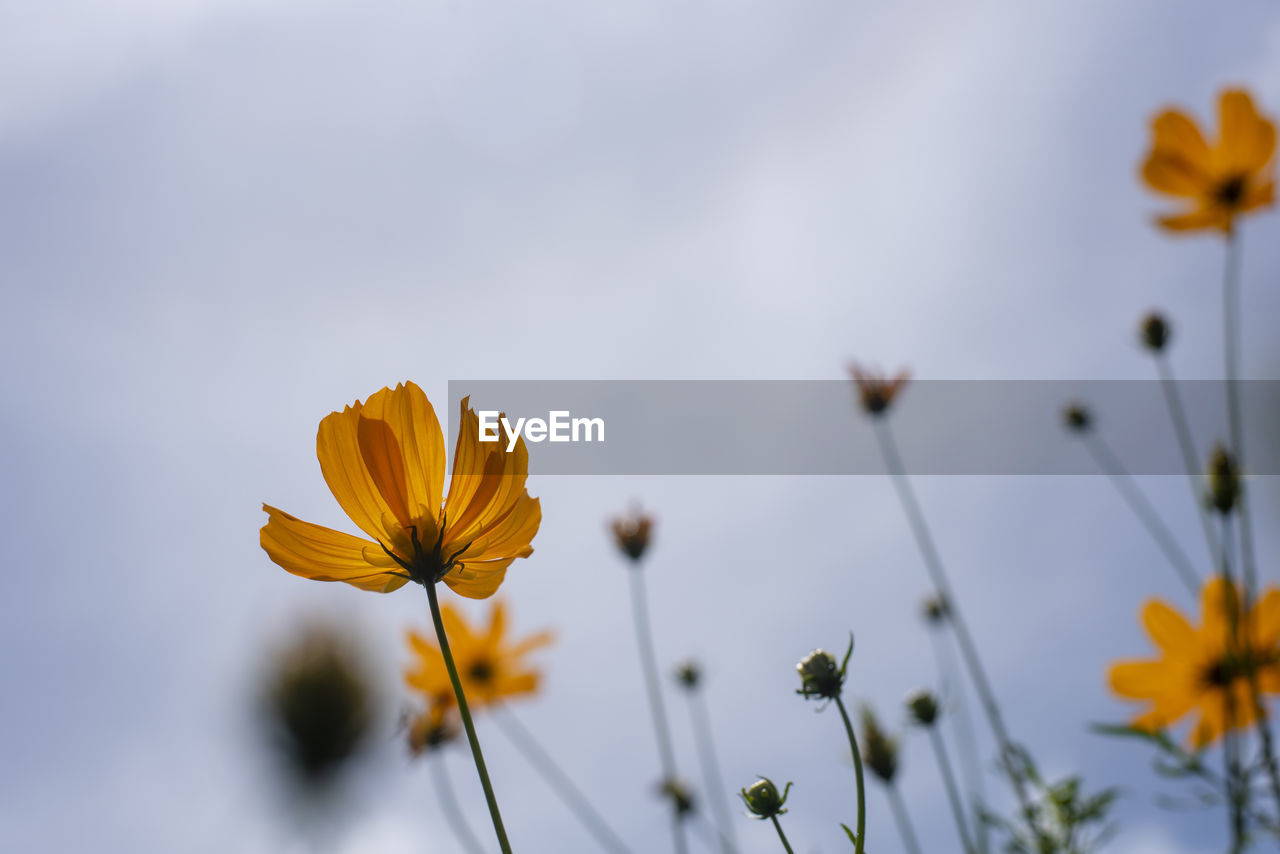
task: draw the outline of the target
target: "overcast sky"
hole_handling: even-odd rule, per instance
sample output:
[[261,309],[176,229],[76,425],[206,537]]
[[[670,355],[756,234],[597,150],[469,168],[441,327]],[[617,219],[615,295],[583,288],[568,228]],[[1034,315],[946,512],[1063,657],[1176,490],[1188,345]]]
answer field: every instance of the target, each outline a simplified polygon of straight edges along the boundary
[[[1219,377],[1221,241],[1169,238],[1149,226],[1160,205],[1134,179],[1152,113],[1173,102],[1207,117],[1223,85],[1246,84],[1270,114],[1280,113],[1280,13],[1273,2],[779,2],[517,3],[0,0],[0,256],[6,323],[0,342],[0,516],[9,566],[0,607],[0,847],[10,851],[300,851],[252,728],[250,701],[267,652],[317,612],[359,630],[396,702],[405,628],[430,625],[420,589],[380,596],[288,576],[258,548],[262,500],[309,520],[350,530],[318,472],[314,429],[326,413],[406,378],[420,383],[447,417],[447,381],[461,379],[837,379],[851,357],[937,379],[1101,379],[1151,376],[1133,337],[1138,315],[1159,305],[1176,321],[1174,362],[1181,377]],[[936,677],[915,607],[929,585],[888,481],[879,477],[640,478],[538,477],[535,451],[529,487],[545,511],[533,558],[514,566],[503,589],[518,633],[554,627],[543,695],[516,709],[640,851],[664,816],[649,790],[658,773],[627,613],[625,569],[605,534],[604,516],[638,498],[660,516],[649,579],[663,664],[693,653],[703,661],[727,784],[745,786],[759,773],[796,782],[787,823],[798,851],[840,851],[853,789],[837,717],[796,698],[794,663],[814,646],[841,647],[851,628],[859,639],[847,690],[896,721],[902,695]],[[1088,734],[1086,724],[1131,713],[1104,690],[1108,662],[1148,652],[1136,615],[1150,594],[1188,604],[1160,555],[1102,478],[931,477],[917,485],[1015,732],[1055,775],[1080,770],[1092,786],[1124,785],[1123,831],[1110,850],[1132,854],[1220,851],[1226,823],[1219,812],[1172,813],[1154,804],[1156,791],[1184,791],[1152,775],[1146,750]],[[426,776],[386,731],[333,837],[337,852],[454,852]],[[479,723],[517,851],[586,851],[589,842],[497,730]],[[1247,375],[1277,380],[1280,249],[1271,212],[1244,226]],[[902,783],[928,851],[953,850],[953,830],[925,742],[907,740]],[[1184,480],[1142,481],[1193,555],[1202,550]],[[877,854],[902,850],[881,791],[871,791],[870,843]],[[448,754],[474,828],[485,831],[485,811],[464,751]],[[768,827],[742,818],[736,830],[746,852],[776,850]],[[698,779],[684,710],[670,695],[686,775]],[[1278,487],[1266,479],[1259,513],[1275,518]],[[1264,573],[1280,544],[1264,529]],[[851,409],[840,430],[870,429]]]

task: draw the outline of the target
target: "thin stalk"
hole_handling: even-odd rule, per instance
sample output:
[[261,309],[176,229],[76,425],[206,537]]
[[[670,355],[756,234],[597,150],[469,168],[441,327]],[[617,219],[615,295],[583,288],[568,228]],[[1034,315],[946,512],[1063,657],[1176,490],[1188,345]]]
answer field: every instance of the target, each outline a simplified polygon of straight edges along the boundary
[[927,727],[950,803],[963,849],[970,854],[975,851],[965,816],[964,806],[940,730],[935,724]]
[[611,828],[573,781],[528,729],[522,725],[509,707],[503,706],[493,718],[511,742],[520,750],[562,801],[604,849],[622,854],[630,854],[630,849]]
[[1082,435],[1082,441],[1102,470],[1107,476],[1158,545],[1181,580],[1193,597],[1199,595],[1200,579],[1192,563],[1141,491],[1137,488],[1115,454],[1100,436],[1093,432]]
[[967,669],[998,745],[1002,763],[1018,799],[1022,815],[1031,816],[1031,805],[1021,775],[1013,763],[1013,743],[1003,721],[994,693],[959,605],[946,574],[938,551],[930,533],[921,508],[911,487],[891,432],[883,418],[874,418],[875,430],[885,462],[934,585],[948,606],[948,621],[952,628]]
[[737,843],[714,743],[712,726],[705,698],[699,688],[691,688],[686,691],[702,772],[708,789],[715,794],[708,798],[716,815],[716,822],[722,850],[727,854],[733,854],[737,847]]
[[[1242,479],[1245,468],[1245,452],[1242,405],[1239,390],[1242,343],[1241,327],[1240,268],[1241,244],[1235,229],[1228,232],[1224,266],[1224,351],[1226,372],[1229,427],[1233,454]],[[1237,503],[1243,583],[1243,605],[1246,624],[1244,635],[1247,643],[1251,637],[1252,606],[1257,589],[1257,579],[1249,495],[1242,483]],[[1250,692],[1266,770],[1273,797],[1280,809],[1280,765],[1277,761],[1271,728],[1271,721],[1263,701],[1256,672],[1249,668]]]
[[794,854],[792,847],[791,847],[776,815],[771,817],[772,822],[787,854]]
[[[674,782],[677,778],[674,752],[667,718],[662,698],[651,628],[643,569],[637,565],[628,572],[631,578],[631,597],[635,630],[657,743],[664,782]],[[672,809],[675,850],[680,854],[687,850],[682,819],[673,803]]]
[[464,850],[470,854],[484,854],[484,850],[465,820],[452,786],[446,767],[445,758],[439,749],[431,749],[426,764],[430,767],[434,785],[446,820]]
[[846,709],[840,696],[835,696],[835,702],[842,718],[850,745],[854,764],[857,793],[856,835],[855,854],[864,854],[865,842],[865,817],[866,813],[865,798],[865,788],[863,764],[855,733]]
[[888,783],[886,787],[890,803],[903,840],[904,846],[910,854],[921,854],[920,846],[898,787],[892,783]]
[[951,673],[960,669],[946,640],[940,632],[931,631],[940,677],[944,706],[954,710],[947,716],[951,722],[953,737],[958,746],[959,755],[974,813],[976,829],[976,851],[984,852],[988,850],[988,824],[981,819],[980,813],[985,807],[985,790],[981,765],[976,748],[977,738],[965,699],[963,685],[958,682],[953,696],[951,690]]
[[[1227,795],[1229,807],[1228,815],[1232,854],[1242,851],[1245,839],[1245,820],[1249,783],[1245,778],[1240,759],[1241,744],[1235,727],[1236,715],[1234,678],[1227,678],[1224,693],[1224,743],[1223,748]],[[1222,544],[1221,567],[1229,595],[1224,604],[1227,611],[1225,648],[1228,658],[1236,658],[1239,654],[1239,600],[1234,577],[1231,553],[1232,535],[1229,516],[1224,515],[1221,520],[1222,528]]]
[[504,828],[498,805],[487,770],[470,711],[451,651],[443,624],[436,591],[434,584],[426,584],[426,589],[438,643],[448,672],[465,730],[502,854],[511,854],[511,847]]
[[1162,389],[1182,454],[1194,505],[1200,518],[1211,564],[1216,562],[1219,548],[1217,538],[1202,490],[1203,483],[1201,474],[1203,465],[1196,450],[1187,415],[1169,359],[1161,352],[1154,355]]

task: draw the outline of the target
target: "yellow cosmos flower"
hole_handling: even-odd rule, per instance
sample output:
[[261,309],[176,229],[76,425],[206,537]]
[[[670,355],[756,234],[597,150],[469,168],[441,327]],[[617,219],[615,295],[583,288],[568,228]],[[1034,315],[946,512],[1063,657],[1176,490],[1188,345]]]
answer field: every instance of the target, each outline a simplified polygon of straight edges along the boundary
[[1193,119],[1179,110],[1165,110],[1152,121],[1153,145],[1142,167],[1142,176],[1146,184],[1155,191],[1188,200],[1191,208],[1179,213],[1158,217],[1157,222],[1171,231],[1217,230],[1230,233],[1236,216],[1274,204],[1276,127],[1272,121],[1258,113],[1249,94],[1243,90],[1232,89],[1222,92],[1219,102],[1219,139],[1213,144],[1208,143]]
[[[1232,728],[1244,728],[1256,720],[1248,676],[1256,672],[1259,690],[1265,694],[1280,693],[1280,590],[1269,589],[1246,616],[1235,587],[1218,576],[1205,583],[1201,594],[1202,625],[1197,629],[1167,603],[1155,599],[1146,604],[1142,617],[1147,630],[1160,652],[1159,659],[1117,662],[1109,671],[1110,688],[1121,697],[1149,703],[1147,710],[1132,722],[1135,727],[1152,731],[1163,728],[1196,711],[1199,717],[1189,734],[1189,743],[1198,750],[1220,738],[1228,730],[1227,709],[1228,697],[1234,702]],[[1228,645],[1229,610],[1234,597],[1236,613],[1240,615],[1237,643]]]
[[442,581],[460,595],[480,599],[495,593],[513,559],[529,556],[541,518],[540,503],[525,491],[529,457],[522,438],[510,452],[506,435],[493,442],[479,442],[479,417],[464,398],[447,499],[442,498],[446,461],[443,434],[431,404],[418,385],[407,383],[377,393],[321,420],[317,438],[317,453],[324,479],[343,510],[372,541],[303,521],[264,503],[269,520],[261,530],[260,543],[273,561],[291,573],[315,580],[345,582],[369,591],[390,592],[411,581],[426,585]]
[[[528,653],[551,642],[553,635],[545,630],[513,643],[506,638],[506,611],[504,602],[498,601],[493,606],[487,630],[480,630],[469,625],[462,613],[446,604],[441,607],[441,616],[465,694],[472,705],[487,706],[509,698],[533,694],[538,690],[541,673],[526,665],[523,660]],[[411,629],[406,635],[415,660],[405,674],[405,681],[409,687],[423,694],[433,703],[452,701],[453,692],[445,664],[438,646]]]

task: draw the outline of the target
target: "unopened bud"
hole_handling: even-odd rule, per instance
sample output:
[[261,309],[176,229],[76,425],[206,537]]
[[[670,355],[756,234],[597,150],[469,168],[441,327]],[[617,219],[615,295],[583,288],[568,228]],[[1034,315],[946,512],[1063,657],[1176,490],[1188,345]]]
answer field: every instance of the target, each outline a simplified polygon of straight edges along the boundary
[[1207,469],[1208,492],[1207,497],[1209,505],[1221,515],[1226,516],[1233,512],[1239,500],[1241,491],[1240,474],[1234,456],[1220,444],[1215,447],[1210,457]]
[[870,707],[862,706],[861,713],[863,732],[861,746],[863,760],[874,775],[886,783],[892,783],[897,772],[898,744],[881,727]]
[[635,508],[626,516],[614,518],[609,525],[617,545],[622,552],[633,561],[639,561],[650,545],[654,519]]
[[1092,425],[1092,417],[1090,411],[1081,404],[1071,404],[1064,409],[1063,416],[1065,426],[1073,432],[1082,433],[1087,431]]
[[782,793],[778,791],[775,784],[767,778],[761,777],[749,787],[741,790],[740,794],[750,812],[760,819],[769,819],[787,812],[784,805],[792,783],[788,782]]
[[675,673],[676,679],[681,686],[691,691],[695,690],[699,687],[701,679],[701,672],[697,663],[692,660],[687,660],[678,666]]
[[807,698],[815,696],[827,699],[832,699],[840,695],[844,679],[844,673],[834,656],[824,650],[816,649],[797,664],[797,671],[800,676],[802,685],[798,692]]
[[670,799],[678,817],[683,818],[690,816],[695,810],[695,801],[691,790],[681,781],[674,779],[668,779],[661,784],[659,788],[660,794]]
[[1171,329],[1169,324],[1162,314],[1153,311],[1142,319],[1139,329],[1139,336],[1142,343],[1146,348],[1156,353],[1162,352],[1168,343],[1171,333]]
[[939,715],[939,705],[935,696],[926,690],[921,690],[908,696],[906,703],[911,719],[920,726],[929,727],[933,725]]

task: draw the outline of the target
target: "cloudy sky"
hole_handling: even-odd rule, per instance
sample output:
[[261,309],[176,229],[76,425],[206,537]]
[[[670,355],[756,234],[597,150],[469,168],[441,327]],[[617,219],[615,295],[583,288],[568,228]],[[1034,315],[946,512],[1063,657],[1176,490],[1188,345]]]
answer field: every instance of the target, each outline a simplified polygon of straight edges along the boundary
[[[428,628],[425,598],[414,588],[385,597],[296,579],[269,562],[256,543],[264,499],[315,522],[348,529],[315,464],[315,424],[331,410],[408,378],[441,402],[454,379],[837,379],[853,357],[939,379],[1100,379],[1150,376],[1132,331],[1141,312],[1163,306],[1178,324],[1174,362],[1181,377],[1218,377],[1220,241],[1167,238],[1149,226],[1159,206],[1134,180],[1153,111],[1176,102],[1205,117],[1223,85],[1246,84],[1273,115],[1280,111],[1280,13],[1272,2],[842,2],[410,3],[0,0],[0,258],[7,322],[0,344],[0,520],[9,554],[0,623],[5,698],[0,708],[0,848],[15,851],[302,851],[252,724],[251,701],[270,650],[318,613],[360,632],[395,703],[405,627]],[[691,654],[704,661],[726,782],[746,786],[758,772],[796,783],[787,822],[799,851],[838,851],[853,792],[834,709],[818,715],[795,696],[794,663],[809,650],[859,636],[848,689],[895,720],[902,695],[936,679],[930,644],[915,615],[928,582],[888,481],[879,477],[538,477],[529,481],[545,512],[535,552],[503,585],[519,633],[552,626],[560,641],[544,655],[546,691],[517,710],[640,851],[663,816],[649,790],[657,772],[629,623],[625,571],[604,532],[604,516],[639,499],[660,517],[649,577],[663,663]],[[1221,850],[1222,815],[1161,809],[1145,750],[1088,734],[1086,724],[1128,714],[1104,689],[1107,662],[1148,650],[1135,615],[1151,594],[1188,604],[1160,555],[1102,478],[928,477],[917,485],[1015,731],[1053,775],[1081,771],[1093,786],[1123,785],[1123,831],[1110,850],[1135,854]],[[329,835],[330,851],[454,852],[425,771],[407,761],[388,727]],[[479,723],[518,851],[585,851],[590,842],[489,722]],[[1280,379],[1273,325],[1280,307],[1274,213],[1245,226],[1246,375]],[[953,830],[924,741],[906,741],[902,784],[928,851],[950,850]],[[1142,481],[1194,555],[1196,520],[1181,478]],[[878,854],[901,850],[882,792],[871,791],[871,845]],[[464,753],[448,755],[474,827],[486,818]],[[671,695],[684,772],[698,779],[684,711]],[[768,827],[740,819],[743,851],[774,851]],[[1280,489],[1259,480],[1260,513],[1274,517]],[[1264,569],[1280,545],[1264,530]],[[868,430],[852,410],[837,430]]]

